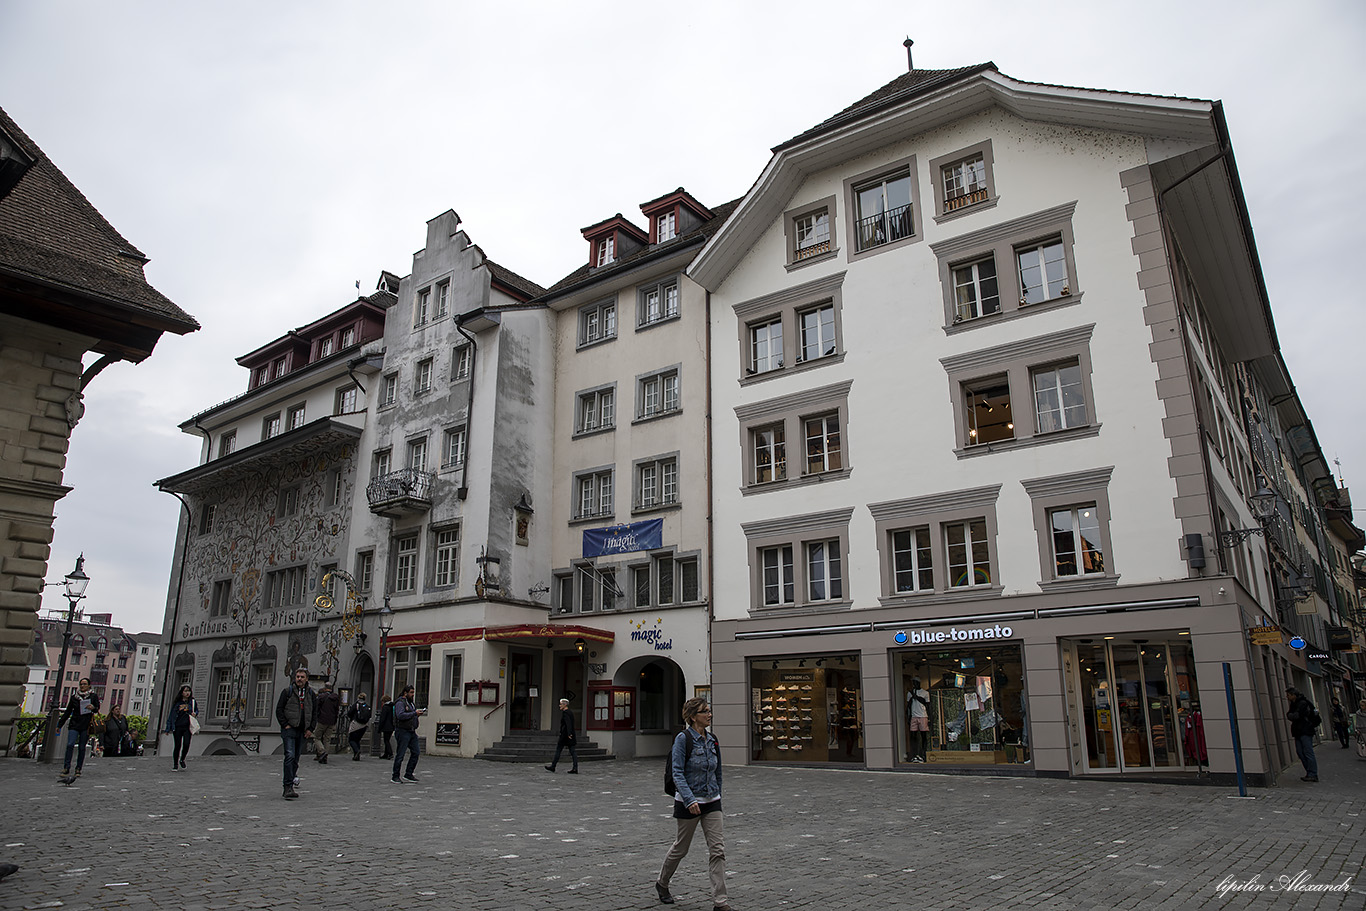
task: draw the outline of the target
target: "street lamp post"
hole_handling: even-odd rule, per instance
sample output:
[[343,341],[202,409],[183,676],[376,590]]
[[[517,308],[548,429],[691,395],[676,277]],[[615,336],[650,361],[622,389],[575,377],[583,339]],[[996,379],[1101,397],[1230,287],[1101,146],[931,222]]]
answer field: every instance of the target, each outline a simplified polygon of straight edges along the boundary
[[85,596],[85,592],[90,580],[83,570],[83,552],[78,558],[72,572],[66,576],[63,583],[68,601],[68,609],[57,677],[53,687],[46,724],[43,745],[43,763],[53,763],[56,746],[56,730],[59,711],[59,703],[67,661],[69,645],[72,635],[73,623],[77,613],[77,605]]
[[[376,698],[373,704],[377,713],[381,710],[385,693],[387,656],[387,638],[394,625],[394,615],[390,605],[390,597],[386,593],[383,606],[378,612],[377,625],[380,631],[380,656]],[[383,738],[379,730],[378,715],[376,715],[376,723],[372,730],[372,755],[379,754]]]

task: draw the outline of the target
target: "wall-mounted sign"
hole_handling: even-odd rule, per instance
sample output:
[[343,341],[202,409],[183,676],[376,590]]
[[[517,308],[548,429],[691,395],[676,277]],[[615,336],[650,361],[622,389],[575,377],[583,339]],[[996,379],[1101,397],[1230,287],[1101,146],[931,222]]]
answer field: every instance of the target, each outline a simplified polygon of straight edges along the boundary
[[1331,660],[1331,655],[1327,652],[1315,650],[1312,650],[1306,653],[1306,658],[1310,660],[1325,661]]
[[948,642],[986,641],[1013,637],[1012,627],[998,625],[963,629],[952,627],[947,630],[898,630],[893,637],[895,642],[902,645],[937,644]]
[[439,723],[436,725],[435,742],[440,745],[460,746],[461,723]]
[[1278,626],[1262,626],[1249,629],[1250,642],[1254,645],[1281,645],[1284,640],[1282,632]]
[[583,534],[583,556],[591,557],[656,549],[662,547],[662,519],[651,519],[638,522],[597,529],[586,529]]

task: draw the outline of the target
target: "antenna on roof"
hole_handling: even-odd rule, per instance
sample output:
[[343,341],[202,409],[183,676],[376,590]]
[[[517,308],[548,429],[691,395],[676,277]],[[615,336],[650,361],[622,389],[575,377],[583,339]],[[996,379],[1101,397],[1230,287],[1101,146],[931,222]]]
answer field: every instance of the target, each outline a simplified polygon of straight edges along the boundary
[[914,42],[907,36],[903,43],[907,53],[908,72],[913,72],[914,70],[912,59],[912,53],[911,49]]

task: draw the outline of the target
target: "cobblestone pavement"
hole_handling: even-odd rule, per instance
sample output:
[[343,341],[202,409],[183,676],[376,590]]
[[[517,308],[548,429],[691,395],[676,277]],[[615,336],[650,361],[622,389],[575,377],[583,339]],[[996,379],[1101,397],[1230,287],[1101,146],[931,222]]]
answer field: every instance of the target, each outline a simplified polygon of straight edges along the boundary
[[[423,757],[418,784],[390,784],[387,762],[334,760],[326,767],[304,760],[300,801],[281,800],[279,758],[199,758],[180,774],[152,757],[88,761],[84,776],[70,789],[55,783],[56,768],[19,760],[0,760],[0,860],[18,863],[21,871],[0,883],[0,909],[391,909],[644,909],[658,906],[651,886],[674,831],[659,760],[585,763],[577,776],[547,774],[542,767]],[[1253,790],[1242,800],[1232,788],[815,769],[731,768],[726,771],[725,824],[731,900],[737,911],[793,909],[1141,909],[1150,908],[1361,909],[1366,907],[1366,763],[1332,743],[1319,746],[1322,784],[1306,784],[1290,773],[1276,789]],[[700,834],[672,883],[680,911],[710,908],[704,848]],[[1277,891],[1278,877],[1301,874],[1308,885],[1351,884],[1348,892]],[[1263,886],[1265,891],[1219,892],[1226,877]]]

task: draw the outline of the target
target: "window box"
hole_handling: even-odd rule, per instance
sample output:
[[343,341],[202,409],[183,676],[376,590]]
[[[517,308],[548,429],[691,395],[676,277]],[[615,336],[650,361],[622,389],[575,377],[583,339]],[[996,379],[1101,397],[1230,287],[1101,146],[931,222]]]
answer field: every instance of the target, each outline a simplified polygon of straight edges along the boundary
[[935,222],[940,223],[971,213],[994,207],[998,201],[994,179],[994,160],[991,139],[930,161],[930,172],[935,192]]
[[787,211],[784,215],[786,266],[788,271],[835,258],[839,252],[836,227],[836,197],[832,195],[812,203]]

